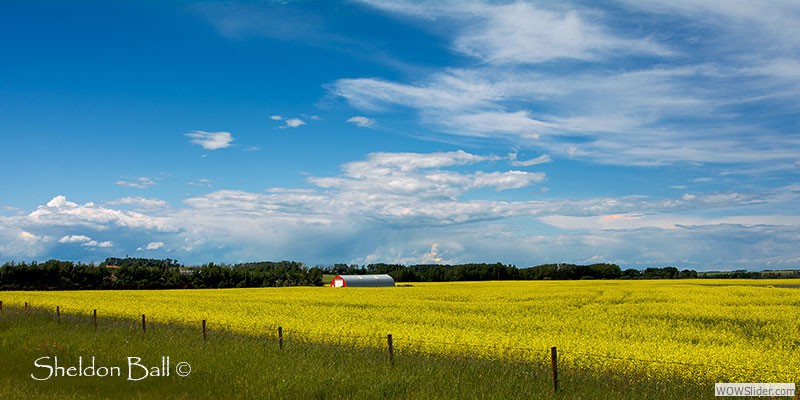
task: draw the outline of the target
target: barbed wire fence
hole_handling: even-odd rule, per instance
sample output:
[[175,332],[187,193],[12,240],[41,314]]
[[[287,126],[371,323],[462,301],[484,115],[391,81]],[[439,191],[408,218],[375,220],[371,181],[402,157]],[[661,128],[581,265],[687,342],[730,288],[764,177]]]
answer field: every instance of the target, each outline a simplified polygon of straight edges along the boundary
[[[447,346],[465,349],[492,351],[475,351],[465,354],[500,360],[546,363],[550,363],[553,387],[557,392],[559,383],[559,360],[568,359],[570,363],[561,363],[573,367],[581,367],[580,359],[620,361],[631,367],[643,364],[656,365],[666,365],[684,368],[708,369],[721,366],[713,364],[668,360],[660,360],[638,357],[626,357],[553,347],[548,348],[455,342],[415,338],[390,334],[369,334],[335,333],[303,330],[272,323],[258,326],[265,329],[261,334],[246,334],[270,340],[274,339],[281,350],[286,343],[296,342],[320,344],[345,345],[373,349],[386,349],[389,363],[394,365],[395,353],[415,353],[452,356],[452,354],[435,350],[436,346]],[[53,318],[60,324],[64,318],[89,318],[96,333],[98,326],[98,309],[63,312],[64,308],[56,306],[54,311],[32,306],[28,301],[14,311],[25,315],[53,313]],[[241,325],[209,324],[207,318],[197,322],[202,340],[208,341],[210,331],[209,326],[213,328],[211,336],[217,333],[224,335],[242,335]],[[722,366],[727,370],[736,370],[747,374],[770,373],[797,381],[800,377],[800,366],[793,371],[747,367],[748,366],[726,364]],[[147,333],[148,324],[152,325],[152,318],[144,314],[124,316],[114,315],[107,317],[129,321],[129,329],[141,329],[143,335]],[[170,320],[159,325],[179,324],[188,327],[194,326],[194,322]],[[4,313],[4,304],[0,299],[0,318]]]

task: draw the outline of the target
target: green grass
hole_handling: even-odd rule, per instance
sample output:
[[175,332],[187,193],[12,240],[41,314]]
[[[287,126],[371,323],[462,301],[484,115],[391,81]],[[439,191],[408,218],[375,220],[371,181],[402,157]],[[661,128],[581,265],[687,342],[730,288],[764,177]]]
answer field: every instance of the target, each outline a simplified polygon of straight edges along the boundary
[[[146,333],[142,332],[141,321],[101,318],[96,332],[88,315],[62,315],[60,323],[55,320],[53,312],[32,309],[28,315],[19,309],[6,307],[0,314],[0,399],[168,398],[205,399],[259,398],[290,399],[406,399],[475,399],[680,399],[713,398],[713,387],[675,381],[651,381],[641,377],[605,375],[579,370],[561,369],[560,374],[560,391],[554,394],[546,350],[539,365],[511,360],[489,360],[457,356],[449,357],[425,355],[398,348],[392,365],[385,349],[358,347],[350,344],[322,345],[297,341],[287,337],[283,349],[279,349],[276,337],[254,337],[220,331],[209,325],[208,341],[201,340],[200,327],[174,325],[148,324]],[[59,356],[59,365],[76,365],[80,355],[87,364],[93,355],[97,366],[120,366],[123,377],[54,377],[45,381],[35,381],[30,376],[45,377],[49,370],[34,367],[34,359]],[[161,356],[169,356],[172,366],[171,376],[146,378],[140,381],[128,381],[127,357],[140,357],[145,365],[160,365]],[[192,366],[192,373],[183,379],[175,374],[175,365],[183,360]]]

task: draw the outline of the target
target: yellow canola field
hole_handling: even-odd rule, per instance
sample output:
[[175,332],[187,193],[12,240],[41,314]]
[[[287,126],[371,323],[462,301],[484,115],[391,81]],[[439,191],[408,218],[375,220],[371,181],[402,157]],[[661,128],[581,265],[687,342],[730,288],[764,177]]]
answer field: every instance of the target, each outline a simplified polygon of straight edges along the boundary
[[211,331],[222,328],[246,334],[275,336],[276,326],[282,326],[288,341],[293,337],[322,342],[346,342],[369,346],[386,346],[386,334],[392,333],[397,352],[410,350],[453,355],[470,355],[491,358],[523,358],[530,361],[548,363],[550,346],[558,346],[560,362],[573,367],[614,371],[636,378],[678,378],[696,381],[781,382],[800,382],[800,282],[788,280],[678,280],[670,281],[531,281],[421,283],[391,288],[346,288],[308,287],[205,290],[140,291],[13,292],[0,292],[0,299],[7,305],[21,306],[26,301],[35,307],[60,308],[64,313],[87,314],[96,308],[100,315],[137,319],[144,313],[150,322],[175,322],[196,325],[205,318]]

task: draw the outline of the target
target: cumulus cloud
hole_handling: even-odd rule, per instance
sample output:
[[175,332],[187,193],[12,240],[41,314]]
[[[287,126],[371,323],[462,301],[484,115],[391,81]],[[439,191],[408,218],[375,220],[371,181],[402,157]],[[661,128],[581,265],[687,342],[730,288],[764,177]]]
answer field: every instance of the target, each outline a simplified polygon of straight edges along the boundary
[[52,238],[47,235],[35,233],[21,228],[15,222],[20,218],[16,217],[5,218],[0,216],[0,255],[2,255],[7,259],[12,259],[20,257],[34,257],[42,253],[48,248]]
[[359,127],[366,128],[373,126],[376,122],[374,120],[364,116],[354,116],[350,118],[349,118],[346,122],[353,124]]
[[499,191],[525,187],[545,180],[545,174],[520,171],[503,171],[462,173],[441,169],[445,167],[470,164],[497,159],[499,157],[474,155],[463,151],[441,153],[371,153],[366,160],[348,163],[342,166],[344,174],[339,177],[311,177],[308,181],[320,187],[351,193],[356,192],[382,193],[400,195],[411,195],[428,198],[456,198],[468,190],[485,187],[493,188]]
[[435,243],[431,245],[430,251],[422,256],[422,263],[442,263],[444,259],[440,256],[439,243]]
[[90,241],[83,243],[82,246],[87,247],[109,248],[114,246],[114,243],[111,241],[106,241],[98,242],[94,240],[90,240]]
[[42,226],[85,226],[99,229],[103,229],[112,226],[134,229],[142,229],[162,231],[168,231],[173,230],[167,218],[161,217],[153,217],[142,213],[130,211],[122,211],[98,206],[91,202],[82,205],[69,201],[63,194],[55,197],[44,206],[40,206],[34,211],[27,215],[25,221],[30,224]]
[[162,242],[151,242],[146,245],[147,246],[137,248],[137,251],[150,250],[158,250],[164,247],[166,243]]
[[[548,178],[542,173],[500,169],[495,161],[516,160],[516,156],[501,157],[456,151],[429,153],[371,153],[363,159],[342,164],[339,175],[309,177],[310,188],[274,188],[258,193],[223,189],[187,199],[179,207],[169,208],[169,218],[161,208],[143,208],[141,212],[124,211],[90,203],[80,204],[58,195],[29,214],[0,218],[0,254],[6,257],[49,257],[56,249],[94,254],[101,251],[151,251],[169,249],[183,262],[198,263],[219,260],[229,262],[263,259],[294,259],[313,263],[342,262],[508,262],[523,266],[547,262],[592,262],[600,259],[625,265],[668,264],[705,268],[800,263],[796,242],[800,229],[800,217],[765,211],[774,208],[791,209],[800,196],[797,185],[790,185],[768,193],[686,191],[671,197],[622,196],[573,199],[536,199],[531,191],[522,196],[505,191],[530,187]],[[118,205],[141,203],[139,198]]]
[[82,243],[89,242],[92,240],[90,237],[83,235],[67,235],[58,240],[58,243]]
[[[288,118],[278,115],[271,115],[270,119],[277,122],[282,122],[282,125],[278,127],[281,129],[294,128],[298,128],[308,123],[304,120],[296,117]],[[314,120],[319,120],[319,117],[315,115],[309,116],[304,114],[303,118]]]
[[114,246],[114,243],[111,241],[103,241],[99,242],[87,236],[83,235],[67,235],[59,239],[57,243],[64,244],[79,244],[84,247],[93,248],[109,248]]
[[30,243],[35,243],[44,241],[48,240],[48,236],[40,236],[24,230],[23,230],[21,231],[20,231],[18,236],[22,241]]
[[222,131],[216,132],[192,131],[184,134],[189,137],[191,143],[196,144],[207,150],[216,150],[231,147],[234,139],[231,133]]
[[291,128],[297,128],[301,126],[306,125],[306,122],[298,118],[291,118],[286,120],[285,121],[285,126]]
[[385,171],[385,168],[393,168],[403,171],[410,171],[420,169],[438,168],[479,163],[480,162],[496,160],[500,158],[493,156],[484,156],[468,153],[462,150],[450,152],[421,153],[399,152],[380,152],[370,153],[365,161],[359,161],[347,163],[343,166],[343,170],[349,174],[353,174],[357,176],[369,170],[374,171]]

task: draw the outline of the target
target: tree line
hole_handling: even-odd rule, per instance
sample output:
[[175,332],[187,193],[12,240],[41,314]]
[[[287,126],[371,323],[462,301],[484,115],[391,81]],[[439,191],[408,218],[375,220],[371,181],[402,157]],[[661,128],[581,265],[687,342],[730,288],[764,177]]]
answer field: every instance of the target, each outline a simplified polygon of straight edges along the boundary
[[564,263],[548,264],[525,268],[499,263],[476,263],[453,265],[428,264],[410,265],[377,263],[368,265],[338,264],[309,268],[305,264],[293,261],[240,263],[231,265],[211,263],[189,267],[171,259],[125,258],[108,258],[98,265],[56,260],[25,263],[8,262],[0,266],[0,290],[51,290],[229,288],[292,286],[322,286],[324,274],[334,275],[349,274],[389,274],[398,282],[431,282],[509,280],[636,279],[733,278],[765,278],[800,277],[800,271],[792,270],[755,272],[740,270],[728,272],[699,272],[689,269],[680,270],[673,266],[622,269],[616,264],[602,263],[582,265]]
[[564,263],[542,265],[526,268],[518,268],[513,265],[505,265],[501,263],[489,264],[471,264],[449,265],[432,264],[407,266],[399,264],[388,264],[380,263],[363,266],[339,264],[324,268],[323,271],[328,274],[390,274],[397,282],[435,282],[458,281],[513,280],[568,280],[591,279],[669,279],[698,278],[698,272],[689,269],[679,270],[674,267],[653,267],[640,270],[631,268],[623,270],[616,264],[600,263],[588,265],[580,265]]
[[292,261],[243,263],[231,265],[211,263],[195,267],[186,267],[171,259],[162,260],[139,258],[109,258],[98,265],[56,260],[42,262],[20,263],[8,262],[0,266],[0,290],[76,290],[99,289],[169,289],[192,288],[230,288],[322,285],[322,270],[318,268],[308,268],[304,264]]

